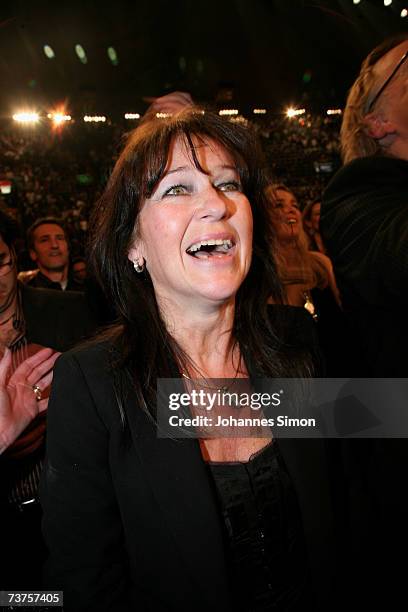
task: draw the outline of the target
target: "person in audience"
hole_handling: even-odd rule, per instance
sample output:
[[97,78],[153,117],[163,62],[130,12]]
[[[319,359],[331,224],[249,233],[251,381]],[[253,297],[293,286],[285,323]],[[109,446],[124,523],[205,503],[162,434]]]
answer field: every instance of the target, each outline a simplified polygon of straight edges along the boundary
[[408,35],[405,33],[386,41],[371,52],[363,63],[358,77],[350,91],[343,117],[341,136],[344,166],[331,181],[324,195],[320,222],[324,243],[332,260],[342,296],[344,309],[354,330],[354,350],[359,352],[358,376],[377,377],[405,377],[408,372],[405,356],[405,347],[408,343],[408,326],[405,322],[406,286],[405,275],[408,271],[408,212],[406,204],[408,195],[408,120],[405,101],[405,86],[408,69]]
[[87,278],[87,271],[86,260],[82,257],[78,256],[73,259],[71,267],[73,280],[79,285],[85,286],[85,282]]
[[321,201],[310,201],[302,211],[302,219],[304,228],[308,236],[309,242],[309,249],[315,251],[326,254],[326,250],[324,246],[320,231],[320,219]]
[[341,377],[344,373],[343,359],[347,359],[349,331],[341,309],[341,301],[330,259],[319,251],[310,250],[309,242],[303,226],[299,204],[293,192],[284,184],[271,184],[266,191],[270,204],[271,219],[276,233],[276,257],[279,275],[285,290],[284,302],[289,305],[306,309],[317,324],[317,333],[325,365],[324,374],[330,377]]
[[[0,352],[6,351],[0,369],[3,373],[0,387],[3,400],[9,395],[9,402],[2,405],[0,421],[7,426],[6,440],[8,448],[2,453],[0,460],[0,506],[2,518],[7,527],[2,536],[2,552],[7,562],[0,576],[0,588],[38,588],[41,584],[41,568],[45,550],[40,528],[41,514],[37,492],[45,450],[46,406],[47,390],[41,377],[36,378],[42,367],[50,365],[55,351],[64,351],[94,331],[95,323],[83,295],[76,292],[57,292],[52,290],[38,289],[20,283],[17,279],[16,258],[14,246],[19,230],[16,221],[0,210]],[[35,417],[36,405],[26,403],[29,392],[39,400],[39,414]],[[24,387],[24,377],[28,377],[29,387]],[[18,431],[22,433],[11,443],[11,439]],[[9,371],[10,378],[5,390],[4,385]]]
[[208,379],[231,378],[230,390],[240,381],[249,385],[259,377],[306,376],[316,369],[314,323],[304,309],[267,304],[270,296],[280,303],[282,292],[272,253],[274,234],[264,190],[263,162],[254,135],[244,127],[193,107],[165,119],[147,121],[132,134],[118,161],[93,218],[91,259],[103,286],[120,315],[120,324],[96,343],[63,355],[57,363],[48,413],[47,457],[41,495],[44,512],[43,528],[50,554],[46,567],[47,587],[63,589],[65,612],[149,609],[157,610],[334,610],[333,589],[335,542],[330,488],[321,440],[284,440],[250,430],[247,437],[184,439],[157,436],[156,384],[159,378],[177,377],[182,390],[215,388]]
[[[387,40],[371,51],[362,64],[360,72],[349,93],[341,127],[341,143],[344,166],[331,181],[323,197],[321,212],[321,228],[323,239],[333,263],[342,296],[343,307],[352,331],[350,354],[356,358],[348,364],[348,376],[372,378],[406,378],[408,373],[406,350],[408,343],[407,302],[408,248],[408,118],[407,108],[408,36],[406,32]],[[355,564],[355,572],[366,585],[367,596],[363,603],[367,610],[398,606],[397,602],[405,597],[406,579],[400,560],[408,546],[408,526],[406,512],[408,501],[405,484],[408,447],[406,439],[350,440],[343,450],[350,467],[349,500],[358,511],[352,528],[355,536],[351,556]],[[354,481],[358,469],[362,475],[363,485],[357,488]],[[384,405],[384,410],[391,409],[395,402],[391,397]],[[395,422],[394,437],[399,436],[399,422]],[[392,393],[400,394],[397,380]]]
[[29,251],[31,259],[35,262],[38,268],[38,272],[30,277],[27,282],[30,286],[41,288],[75,291],[83,290],[83,285],[75,280],[70,273],[69,264],[69,250],[67,238],[62,222],[55,218],[49,217],[39,219],[32,224],[27,233],[27,239]]
[[302,224],[302,216],[298,202],[293,192],[283,184],[272,184],[267,187],[267,194],[271,208],[271,219],[275,229],[277,239],[276,243],[277,251],[276,255],[280,277],[285,289],[285,303],[295,306],[304,306],[317,321],[318,315],[313,301],[312,291],[316,289],[330,289],[336,302],[340,307],[340,298],[335,279],[332,265],[330,259],[321,252],[310,250],[307,237]]
[[11,352],[7,347],[0,361],[0,454],[6,450],[38,414],[46,410],[48,403],[48,397],[41,397],[46,388],[52,383],[52,367],[59,354],[51,349],[42,349],[21,363],[11,375],[10,371],[12,366],[12,357]]

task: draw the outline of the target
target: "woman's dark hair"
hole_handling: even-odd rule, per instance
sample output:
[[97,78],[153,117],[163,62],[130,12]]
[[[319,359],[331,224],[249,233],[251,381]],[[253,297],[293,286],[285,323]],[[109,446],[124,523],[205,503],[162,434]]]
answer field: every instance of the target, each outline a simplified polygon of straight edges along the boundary
[[0,209],[0,236],[8,247],[10,249],[14,247],[14,244],[20,234],[20,229],[17,221],[4,211]]
[[245,280],[237,293],[233,337],[239,344],[243,357],[252,365],[259,376],[291,375],[283,372],[283,357],[279,359],[278,342],[269,320],[267,304],[271,295],[275,303],[282,300],[281,286],[276,271],[273,255],[274,234],[268,211],[268,202],[264,194],[265,185],[263,157],[257,139],[250,130],[211,113],[192,107],[172,117],[147,121],[132,133],[115,166],[105,191],[96,207],[91,220],[90,265],[108,297],[115,305],[122,325],[117,330],[115,343],[119,357],[114,370],[125,372],[132,380],[140,403],[149,414],[154,417],[156,378],[178,376],[171,366],[174,361],[185,370],[189,359],[169,333],[161,316],[150,277],[147,271],[137,274],[127,256],[137,231],[138,216],[145,199],[149,197],[165,171],[172,142],[180,137],[186,142],[194,164],[201,170],[195,151],[195,142],[212,140],[224,147],[236,164],[244,191],[251,204],[254,223],[252,264]]

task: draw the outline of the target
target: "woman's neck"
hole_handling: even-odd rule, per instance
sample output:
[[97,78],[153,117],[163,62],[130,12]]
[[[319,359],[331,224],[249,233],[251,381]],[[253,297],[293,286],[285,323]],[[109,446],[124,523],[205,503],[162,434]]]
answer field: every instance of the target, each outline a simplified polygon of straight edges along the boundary
[[240,360],[238,347],[234,349],[233,330],[235,307],[235,303],[231,302],[214,308],[166,308],[162,314],[165,320],[168,330],[189,359],[191,365],[185,374],[193,378],[206,377],[235,377]]

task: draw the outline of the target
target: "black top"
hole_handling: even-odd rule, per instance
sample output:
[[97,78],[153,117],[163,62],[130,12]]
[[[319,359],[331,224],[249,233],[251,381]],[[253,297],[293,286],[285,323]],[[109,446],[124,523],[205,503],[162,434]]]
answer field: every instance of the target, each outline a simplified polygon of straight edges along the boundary
[[[62,287],[60,283],[52,280],[40,271],[31,279],[27,283],[27,285],[37,288],[50,289],[62,291]],[[65,290],[70,291],[84,291],[84,286],[77,282],[69,275],[67,279],[67,285]]]
[[244,463],[208,463],[216,487],[225,529],[227,556],[230,573],[230,585],[235,601],[234,609],[255,612],[273,609],[277,611],[315,609],[315,602],[311,590],[305,541],[297,498],[291,479],[277,445],[272,442]]

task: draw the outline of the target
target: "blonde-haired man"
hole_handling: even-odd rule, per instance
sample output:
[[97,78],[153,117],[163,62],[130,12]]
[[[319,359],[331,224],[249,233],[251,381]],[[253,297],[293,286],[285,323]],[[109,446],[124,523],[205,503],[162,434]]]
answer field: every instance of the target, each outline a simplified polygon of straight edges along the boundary
[[[408,94],[408,32],[387,40],[371,52],[362,64],[360,73],[349,93],[342,124],[341,141],[344,165],[329,184],[322,202],[320,226],[324,243],[332,260],[341,295],[343,308],[351,327],[349,375],[367,378],[367,398],[372,392],[370,378],[408,378]],[[356,605],[368,610],[399,609],[399,601],[406,598],[406,572],[399,561],[408,548],[408,493],[405,485],[408,463],[408,439],[352,439],[343,441],[340,452],[348,475],[344,480],[350,508],[350,531],[352,540],[346,562],[355,576],[362,598]],[[387,412],[408,401],[404,384],[393,381],[382,408]],[[406,412],[400,410],[390,437],[397,438]]]

